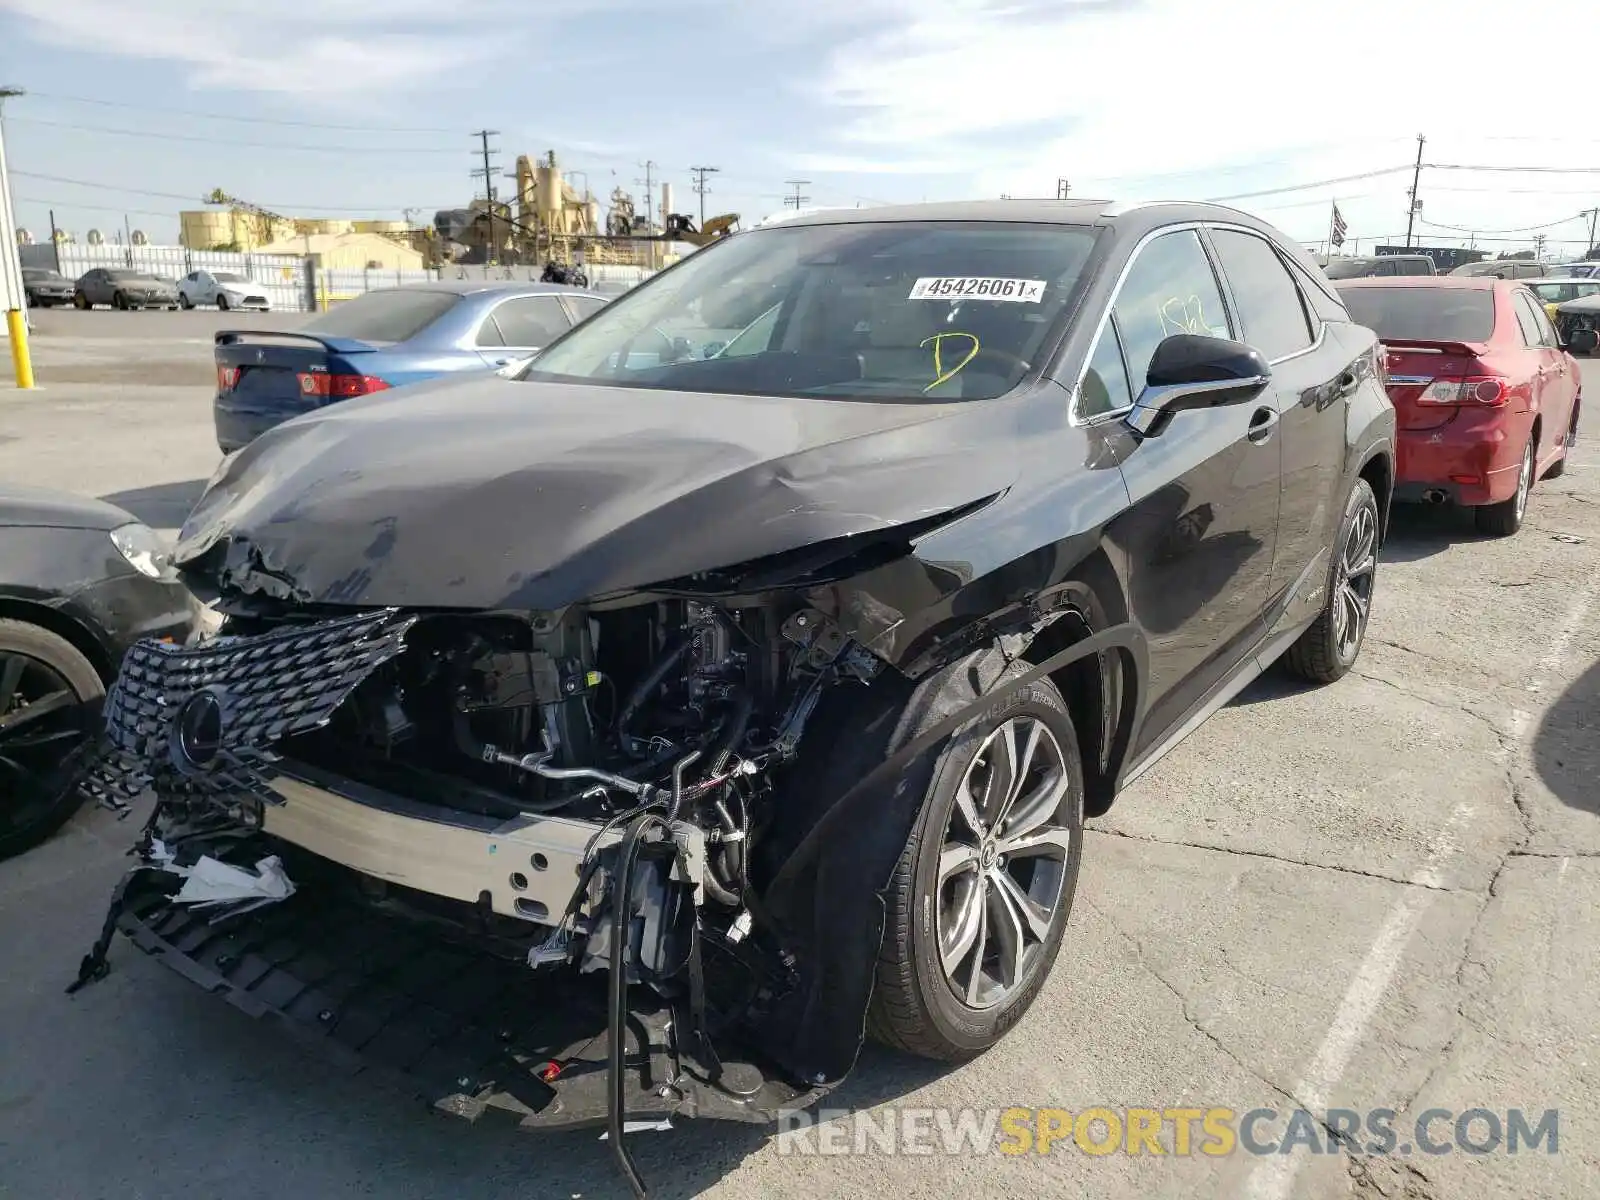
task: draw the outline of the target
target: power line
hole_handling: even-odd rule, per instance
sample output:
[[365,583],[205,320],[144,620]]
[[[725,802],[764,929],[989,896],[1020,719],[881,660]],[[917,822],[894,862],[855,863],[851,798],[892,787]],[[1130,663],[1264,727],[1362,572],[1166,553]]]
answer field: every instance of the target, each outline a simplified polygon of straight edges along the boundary
[[699,197],[699,225],[703,230],[705,222],[705,196],[709,190],[706,183],[706,178],[708,174],[719,172],[720,168],[713,166],[692,166],[689,171],[696,177],[692,189]]
[[300,144],[250,141],[231,138],[161,132],[63,122],[31,117],[9,117],[8,122],[137,138],[294,152],[308,151],[347,154],[453,154],[458,152],[429,147],[390,147]]
[[785,197],[785,207],[792,207],[798,212],[803,205],[811,200],[811,196],[802,194],[801,189],[813,181],[807,180],[786,180],[786,185],[794,189],[792,194]]
[[[203,202],[200,196],[193,194],[183,194],[128,187],[38,173],[22,170],[13,170],[9,173],[14,177],[89,188],[104,192],[175,200],[193,203]],[[342,206],[283,204],[265,204],[267,208],[302,212],[353,213],[367,214],[382,210],[382,206]],[[91,206],[74,201],[61,201],[60,203],[86,208]],[[453,204],[431,206],[437,208],[452,208]]]
[[1349,182],[1353,182],[1406,172],[1414,169],[1410,163],[1404,165],[1366,172],[1358,174],[1232,195],[1208,198],[1207,203],[1216,203],[1289,193]]
[[1438,228],[1471,234],[1504,234],[1527,233],[1553,228],[1570,223],[1575,220],[1582,220],[1585,214],[1580,213],[1568,216],[1555,221],[1524,227],[1518,227],[1507,229],[1492,229],[1482,230],[1474,228],[1449,225],[1423,218],[1419,218],[1425,224]]
[[1439,170],[1512,173],[1592,174],[1600,174],[1600,167],[1500,166],[1427,163],[1428,168]]
[[35,91],[29,91],[31,98],[136,111],[155,112],[185,117],[284,127],[328,129],[343,132],[425,134],[454,134],[454,129],[434,127],[396,127],[351,125],[251,116],[228,113],[205,112],[168,107],[144,105],[117,100],[109,100]]

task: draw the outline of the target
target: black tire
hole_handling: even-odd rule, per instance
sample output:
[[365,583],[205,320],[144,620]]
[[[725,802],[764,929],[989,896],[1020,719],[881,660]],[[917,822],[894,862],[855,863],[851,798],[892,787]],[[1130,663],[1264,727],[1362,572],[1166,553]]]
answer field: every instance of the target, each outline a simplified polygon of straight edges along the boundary
[[80,310],[87,310],[93,307],[85,293],[80,290],[75,292],[73,299],[73,306]]
[[185,310],[189,310],[193,308],[193,304],[188,298],[186,294],[180,293],[178,304],[181,309]]
[[1516,534],[1523,525],[1528,501],[1533,485],[1533,477],[1536,471],[1535,438],[1531,436],[1525,448],[1516,493],[1509,499],[1499,503],[1479,506],[1474,509],[1475,524],[1480,533],[1495,537],[1508,537]]
[[[930,776],[926,759],[906,769],[928,780],[919,816],[885,894],[886,920],[866,1029],[876,1040],[905,1052],[936,1060],[963,1061],[990,1049],[1022,1018],[1041,989],[1059,950],[1077,886],[1083,845],[1083,778],[1073,723],[1058,690],[1043,678],[960,729],[935,752]],[[971,868],[979,899],[971,904],[983,916],[982,942],[957,957],[954,972],[947,973],[941,957],[940,922],[943,892],[938,878],[946,834],[956,820],[956,792],[991,735],[1011,722],[1036,721],[1054,737],[1067,786],[1050,823],[1071,842],[1058,866],[1044,858],[999,859],[989,872],[979,862]],[[975,1006],[956,994],[953,977],[974,953],[981,964],[986,955],[991,894],[997,907],[1006,908],[999,884],[990,892],[984,882],[996,870],[1009,875],[1018,864],[1029,872],[1029,889],[1057,895],[1044,936],[1028,947],[1022,974],[991,1005]],[[947,673],[918,726],[926,728],[980,695],[978,668],[965,664]],[[989,690],[998,689],[1032,668],[1018,663],[1001,674]],[[1022,909],[1013,904],[1014,928],[1024,942]]]
[[1559,478],[1564,475],[1577,441],[1581,404],[1581,400],[1575,401],[1568,430],[1566,434],[1562,456],[1544,475],[1545,479]]
[[25,306],[30,309],[40,306],[40,301],[31,293],[26,293]]
[[[68,640],[38,626],[11,619],[0,619],[0,714],[13,717],[0,734],[0,858],[10,857],[43,841],[63,825],[83,803],[77,784],[83,753],[89,747],[105,685],[91,663]],[[26,722],[15,721],[16,716],[27,711],[25,702],[37,703],[62,691],[70,693],[70,701],[48,709],[42,717]]]
[[125,311],[129,309],[129,304],[127,298],[120,290],[113,294],[112,301],[112,305],[113,309]]
[[[1349,496],[1331,552],[1323,606],[1315,621],[1290,647],[1282,659],[1290,672],[1304,680],[1324,684],[1338,681],[1354,666],[1364,642],[1376,580],[1381,516],[1373,490],[1365,478],[1358,478]],[[1364,544],[1368,535],[1357,531],[1371,528],[1370,555],[1359,555],[1360,562],[1352,559],[1356,538]],[[1347,587],[1353,587],[1357,597],[1365,600],[1352,611],[1347,595]],[[1357,626],[1351,638],[1348,623],[1352,615],[1357,616]],[[1359,574],[1351,571],[1351,567],[1362,568]],[[1357,581],[1364,580],[1364,589]]]
[[216,303],[219,311],[228,311],[230,307],[226,294],[219,292]]

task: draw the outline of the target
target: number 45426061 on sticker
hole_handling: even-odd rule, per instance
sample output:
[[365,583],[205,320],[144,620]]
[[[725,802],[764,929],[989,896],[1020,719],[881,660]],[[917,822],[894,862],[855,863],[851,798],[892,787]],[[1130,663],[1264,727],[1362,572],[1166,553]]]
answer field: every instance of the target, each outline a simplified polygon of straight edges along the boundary
[[935,299],[962,299],[966,298],[1013,302],[1040,303],[1047,281],[1012,278],[978,277],[923,277],[916,280],[908,296],[912,300]]

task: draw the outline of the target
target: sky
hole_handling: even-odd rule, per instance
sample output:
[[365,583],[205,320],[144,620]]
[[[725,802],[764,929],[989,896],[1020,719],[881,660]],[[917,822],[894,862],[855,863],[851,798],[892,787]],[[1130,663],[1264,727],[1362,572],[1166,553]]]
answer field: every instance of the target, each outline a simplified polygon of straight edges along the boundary
[[45,241],[51,209],[62,229],[143,229],[153,242],[175,242],[178,212],[215,187],[288,215],[398,218],[463,205],[475,194],[479,128],[495,130],[496,171],[553,149],[572,182],[606,197],[619,184],[640,198],[644,175],[673,184],[675,210],[698,213],[689,167],[715,165],[705,211],[760,219],[798,192],[816,206],[1055,194],[1062,178],[1077,198],[1227,200],[1311,244],[1325,239],[1334,201],[1348,224],[1346,252],[1403,235],[1418,134],[1425,134],[1418,243],[1524,249],[1541,230],[1552,253],[1582,254],[1589,224],[1578,212],[1600,205],[1600,125],[1574,120],[1560,90],[1496,69],[1495,31],[1513,31],[1550,64],[1563,37],[1595,26],[1590,0],[1533,0],[1471,9],[1441,0],[1234,0],[1225,7],[1170,0],[682,0],[452,0],[0,0],[0,83],[28,91],[5,103],[5,136],[18,222]]

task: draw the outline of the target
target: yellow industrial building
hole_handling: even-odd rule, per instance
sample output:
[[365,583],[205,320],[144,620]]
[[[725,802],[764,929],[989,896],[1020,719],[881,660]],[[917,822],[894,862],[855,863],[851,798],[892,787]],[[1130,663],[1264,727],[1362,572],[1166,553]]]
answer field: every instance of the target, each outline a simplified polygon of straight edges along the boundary
[[311,233],[297,234],[251,248],[255,252],[264,254],[315,255],[321,268],[337,270],[360,270],[365,268],[395,270],[422,270],[426,264],[422,253],[410,246],[378,233],[351,231],[339,233]]
[[407,243],[412,235],[412,228],[405,221],[383,220],[314,219],[282,217],[240,208],[217,210],[188,210],[180,212],[180,244],[192,250],[234,249],[241,252],[265,251],[267,246],[306,236],[343,236],[353,234],[372,235]]

